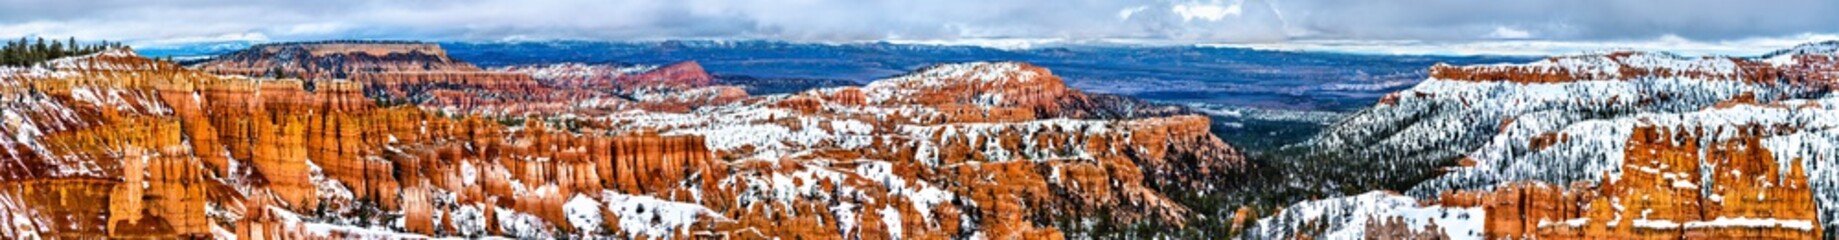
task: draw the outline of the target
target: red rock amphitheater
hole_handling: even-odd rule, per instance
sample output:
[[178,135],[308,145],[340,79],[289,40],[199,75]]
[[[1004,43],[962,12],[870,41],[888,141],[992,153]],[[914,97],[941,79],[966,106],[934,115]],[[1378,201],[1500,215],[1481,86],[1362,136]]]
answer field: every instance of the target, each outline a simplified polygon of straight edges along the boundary
[[[445,56],[435,44],[328,43],[263,45],[191,68],[142,58],[124,50],[56,60],[42,68],[0,68],[0,157],[0,215],[12,220],[0,230],[3,238],[369,238],[485,237],[545,238],[592,235],[631,238],[964,238],[1060,238],[1062,233],[1048,223],[1104,209],[1123,221],[1153,219],[1180,224],[1189,210],[1150,185],[1198,185],[1243,167],[1238,152],[1208,133],[1207,117],[1171,115],[1134,118],[1101,118],[1100,103],[1067,86],[1045,69],[1021,63],[946,64],[866,86],[814,90],[788,95],[752,96],[728,86],[709,86],[706,74],[692,62],[609,79],[542,77],[515,70],[484,70]],[[1716,216],[1762,216],[1733,204]],[[1783,201],[1743,200],[1733,197],[1731,203],[1764,204]],[[616,92],[587,87],[622,85]],[[291,78],[268,78],[272,68]],[[271,61],[278,54],[300,62]]]

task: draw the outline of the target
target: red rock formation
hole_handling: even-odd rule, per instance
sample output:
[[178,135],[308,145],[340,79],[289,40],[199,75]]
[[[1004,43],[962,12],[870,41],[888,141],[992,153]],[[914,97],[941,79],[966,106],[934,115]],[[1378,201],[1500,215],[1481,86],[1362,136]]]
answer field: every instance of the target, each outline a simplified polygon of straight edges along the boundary
[[1633,52],[1624,51],[1593,55],[1551,57],[1537,63],[1524,65],[1502,65],[1454,66],[1441,64],[1431,67],[1431,78],[1464,81],[1502,81],[1524,83],[1549,83],[1588,80],[1626,80],[1644,78],[1686,77],[1699,79],[1732,80],[1764,84],[1784,83],[1813,88],[1831,89],[1839,84],[1832,73],[1839,72],[1839,67],[1831,56],[1815,54],[1787,56],[1796,60],[1792,65],[1776,65],[1757,59],[1722,57],[1686,58],[1657,53]]
[[229,54],[198,65],[198,69],[209,73],[231,75],[262,76],[280,75],[285,76],[296,76],[303,79],[327,79],[348,78],[349,74],[390,72],[394,73],[413,72],[464,72],[479,71],[475,66],[449,58],[437,44],[408,42],[333,42],[264,44]]
[[[1784,173],[1769,152],[1759,144],[1762,138],[1777,133],[1766,133],[1756,126],[1732,129],[1668,128],[1641,127],[1631,136],[1620,175],[1601,184],[1580,183],[1568,188],[1539,183],[1522,183],[1499,186],[1493,192],[1447,193],[1441,198],[1444,204],[1463,206],[1483,206],[1487,210],[1486,229],[1488,238],[1593,239],[1819,239],[1821,233],[1805,172],[1797,159]],[[1733,131],[1738,137],[1700,147],[1698,138],[1717,134],[1721,131]],[[1712,181],[1702,181],[1701,172],[1713,172]],[[1705,159],[1709,165],[1701,165],[1700,159]]]
[[654,68],[605,65],[564,64],[545,66],[516,66],[499,69],[500,71],[535,75],[543,85],[561,89],[587,89],[625,93],[629,94],[633,91],[644,89],[657,90],[665,89],[674,90],[684,90],[712,86],[715,78],[709,74],[696,61],[686,61]]
[[[0,161],[0,212],[21,214],[36,231],[0,233],[0,237],[134,238],[251,237],[294,238],[357,238],[390,231],[442,236],[491,235],[536,238],[582,233],[591,227],[573,223],[577,214],[562,207],[578,195],[593,199],[608,232],[628,237],[664,237],[632,227],[663,222],[630,222],[605,205],[611,196],[641,196],[685,210],[695,222],[668,226],[672,237],[949,238],[979,234],[1000,238],[1062,238],[1051,224],[1105,209],[1124,221],[1155,220],[1181,225],[1190,211],[1151,186],[1198,186],[1242,165],[1235,151],[1208,133],[1207,117],[1193,116],[1098,120],[1048,118],[1094,116],[1096,100],[1069,88],[1042,69],[1022,64],[965,66],[1003,76],[1033,75],[1033,80],[986,78],[973,74],[907,81],[942,81],[944,87],[914,85],[919,90],[886,95],[891,88],[844,88],[813,91],[793,97],[749,97],[734,87],[708,86],[708,75],[692,62],[616,79],[615,83],[685,89],[615,93],[559,88],[522,74],[478,71],[427,46],[369,46],[329,43],[307,46],[269,45],[246,53],[265,56],[290,54],[364,64],[330,65],[233,56],[190,70],[121,53],[74,60],[54,75],[0,75],[0,94],[42,94],[46,98],[0,98],[9,111],[0,129],[5,136],[29,136],[33,142],[0,141],[10,161]],[[661,117],[681,116],[646,111],[683,111],[715,106],[753,108],[774,115],[752,124],[863,135],[864,143],[845,147],[836,139],[822,139],[788,154],[759,154],[770,146],[712,149],[712,137],[685,132],[709,125],[656,126],[655,122],[557,117],[563,113],[599,117],[629,110]],[[309,78],[342,75],[350,81],[274,79],[210,75],[203,71],[238,74],[275,65]],[[903,136],[902,129],[978,129],[978,134]],[[910,109],[919,119],[861,111],[869,107]],[[391,98],[431,96],[416,106],[395,106]],[[630,97],[637,101],[591,104],[598,97]],[[525,109],[484,115],[466,109]],[[380,221],[400,218],[401,226]],[[963,93],[994,94],[966,98]]]
[[664,88],[689,89],[710,86],[714,79],[696,61],[685,61],[664,66],[638,74],[621,76],[615,79],[611,87],[624,90],[651,88]]

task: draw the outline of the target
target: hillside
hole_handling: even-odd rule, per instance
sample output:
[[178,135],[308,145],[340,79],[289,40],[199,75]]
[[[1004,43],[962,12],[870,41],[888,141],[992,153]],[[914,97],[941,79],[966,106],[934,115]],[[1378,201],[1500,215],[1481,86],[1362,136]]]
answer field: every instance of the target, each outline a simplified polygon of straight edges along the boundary
[[[1399,197],[1417,200],[1419,207],[1480,209],[1489,217],[1440,221],[1439,226],[1483,224],[1485,232],[1449,232],[1453,235],[1578,238],[1650,236],[1740,238],[1815,238],[1831,234],[1839,209],[1831,204],[1836,200],[1834,134],[1839,115],[1833,112],[1835,73],[1839,73],[1839,42],[1809,44],[1758,57],[1688,57],[1652,52],[1611,52],[1553,57],[1532,63],[1433,67],[1431,78],[1411,89],[1391,94],[1374,107],[1354,114],[1310,141],[1285,149],[1295,154],[1293,183],[1356,192],[1386,189],[1404,191]],[[1365,221],[1396,216],[1414,219],[1409,211],[1390,210],[1312,223],[1314,228],[1296,227],[1326,215],[1304,210],[1325,204],[1355,205],[1386,204],[1365,195],[1302,203],[1267,221],[1258,236],[1276,237],[1364,231]],[[1377,174],[1347,175],[1352,172],[1377,170]],[[1424,221],[1410,221],[1413,228],[1424,228]]]

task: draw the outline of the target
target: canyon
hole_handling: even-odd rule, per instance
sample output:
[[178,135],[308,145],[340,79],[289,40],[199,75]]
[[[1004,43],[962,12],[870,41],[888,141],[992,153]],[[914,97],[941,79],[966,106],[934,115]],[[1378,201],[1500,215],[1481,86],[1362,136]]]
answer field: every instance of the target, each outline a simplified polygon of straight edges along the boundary
[[656,67],[566,64],[480,68],[447,56],[439,45],[409,42],[336,41],[258,45],[189,67],[145,57],[124,49],[53,60],[39,66],[0,68],[0,147],[7,159],[0,164],[0,213],[13,221],[0,230],[4,238],[396,238],[467,237],[556,238],[599,237],[638,238],[1067,238],[1056,223],[1103,219],[1184,225],[1192,210],[1169,194],[1198,194],[1247,167],[1238,151],[1209,133],[1210,120],[1181,108],[1077,91],[1044,68],[1014,61],[943,64],[867,84],[755,96],[738,87],[718,85],[695,61]]
[[[260,239],[431,238],[1045,239],[1179,236],[1260,239],[1817,239],[1834,237],[1839,169],[1839,98],[1832,94],[1839,71],[1839,42],[1813,43],[1754,57],[1689,57],[1660,52],[1610,51],[1551,57],[1520,64],[1438,65],[1416,86],[1386,95],[1370,108],[1336,118],[1321,134],[1255,159],[1214,135],[1217,117],[1186,107],[1081,91],[1047,68],[1023,62],[942,63],[861,84],[762,94],[726,82],[694,59],[659,65],[563,63],[480,67],[448,55],[440,44],[390,41],[329,41],[263,44],[187,65],[144,57],[125,47],[0,71],[0,215],[12,220],[0,230],[3,238],[256,238]],[[1290,197],[1275,203],[1262,203],[1240,194]]]

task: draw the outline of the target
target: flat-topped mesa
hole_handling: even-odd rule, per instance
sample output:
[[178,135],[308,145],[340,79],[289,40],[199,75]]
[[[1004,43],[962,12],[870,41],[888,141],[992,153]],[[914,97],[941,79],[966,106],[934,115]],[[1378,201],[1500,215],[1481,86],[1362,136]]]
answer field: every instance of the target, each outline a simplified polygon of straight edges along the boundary
[[112,71],[169,71],[178,70],[178,66],[172,63],[159,61],[142,57],[137,54],[130,48],[123,47],[105,50],[97,53],[81,56],[56,59],[45,62],[43,66],[58,71],[74,71],[89,72]]
[[617,92],[646,89],[663,89],[678,90],[712,86],[714,78],[695,61],[685,61],[662,66],[644,65],[599,64],[564,63],[560,64],[511,66],[491,69],[496,71],[529,74],[544,85],[559,88],[575,88]]
[[659,66],[643,65],[600,64],[565,63],[555,64],[523,65],[501,67],[491,69],[495,71],[528,74],[545,86],[560,88],[576,88],[615,91],[626,88],[617,80],[659,69]]
[[1087,95],[1069,87],[1059,77],[1052,74],[1048,69],[1025,63],[1013,62],[974,62],[967,63],[935,65],[904,75],[871,83],[861,89],[866,95],[866,104],[877,105],[920,105],[933,107],[950,112],[961,112],[967,115],[988,115],[977,119],[956,119],[951,121],[999,121],[1062,117],[1084,117],[1095,115],[1090,107],[1095,106]]
[[613,87],[617,89],[631,90],[636,89],[659,88],[689,89],[710,86],[714,79],[701,65],[694,61],[685,61],[667,65],[637,74],[620,76],[614,79]]
[[541,65],[515,66],[492,69],[499,72],[527,74],[545,87],[565,91],[594,93],[639,102],[636,106],[650,111],[685,112],[697,107],[722,104],[747,98],[745,90],[732,86],[714,86],[714,78],[693,60],[661,66],[637,66],[606,64],[584,64],[572,63]]
[[1810,44],[1760,57],[1728,57],[1718,56],[1688,57],[1659,52],[1622,51],[1551,57],[1539,61],[1522,64],[1501,64],[1466,66],[1436,65],[1430,69],[1432,79],[1485,82],[1497,81],[1523,83],[1555,83],[1596,80],[1623,80],[1657,78],[1686,78],[1706,80],[1735,80],[1748,83],[1767,84],[1785,83],[1811,87],[1831,88],[1837,85],[1833,76],[1839,69],[1834,63],[1835,49],[1818,44]]
[[991,107],[1029,107],[1039,104],[1052,104],[1040,100],[1056,100],[1062,97],[1082,95],[1066,86],[1058,76],[1053,76],[1049,70],[1026,63],[1012,62],[973,62],[967,63],[934,65],[905,75],[873,82],[862,88],[869,92],[869,103],[886,105],[901,104],[940,105],[958,104]]
[[476,72],[480,69],[467,63],[450,58],[440,46],[432,43],[401,42],[330,41],[321,42],[264,44],[226,55],[197,65],[197,69],[217,74],[257,76],[295,76],[306,79],[330,79],[347,78],[350,74],[367,73],[414,72]]
[[212,61],[199,64],[195,68],[210,73],[259,77],[294,78],[306,79],[306,90],[313,91],[317,86],[346,81],[361,84],[364,96],[387,102],[406,102],[437,109],[449,109],[465,113],[489,113],[497,115],[519,115],[532,112],[553,113],[568,111],[570,100],[592,99],[599,96],[575,91],[560,91],[539,84],[529,73],[488,71],[449,57],[439,45],[431,43],[406,42],[333,41],[322,42],[267,44],[222,56]]

